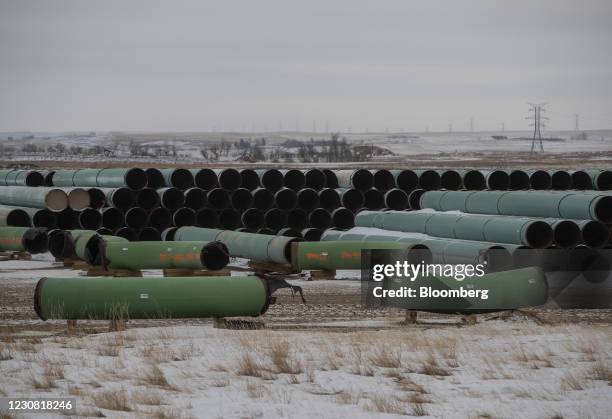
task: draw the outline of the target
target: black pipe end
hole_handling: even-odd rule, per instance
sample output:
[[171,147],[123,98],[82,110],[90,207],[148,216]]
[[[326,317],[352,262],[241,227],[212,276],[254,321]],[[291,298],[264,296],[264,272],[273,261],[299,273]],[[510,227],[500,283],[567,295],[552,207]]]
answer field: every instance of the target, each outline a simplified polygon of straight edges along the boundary
[[304,188],[305,182],[305,177],[304,173],[297,169],[288,169],[284,174],[284,186],[287,188],[292,189],[296,191]]
[[161,241],[161,234],[156,228],[150,227],[144,227],[138,234],[138,240],[141,241]]
[[612,224],[612,196],[602,196],[596,202],[594,210],[597,220],[606,224]]
[[103,208],[106,204],[106,197],[104,193],[98,188],[90,188],[89,187],[88,192],[90,199],[90,206],[91,208],[98,209]]
[[229,230],[234,230],[240,227],[241,222],[240,215],[238,212],[232,209],[225,209],[219,212],[219,223],[221,228]]
[[419,188],[426,190],[436,190],[441,188],[441,179],[440,175],[437,171],[433,170],[424,170],[419,176]]
[[567,172],[562,170],[557,170],[559,171],[554,171],[551,175],[551,188],[554,190],[566,190],[571,189],[572,185],[572,179],[571,174]]
[[48,244],[49,238],[46,229],[40,228],[29,228],[23,233],[22,238],[22,243],[23,247],[28,253],[32,254],[43,253],[48,250]]
[[322,230],[318,228],[314,228],[310,227],[312,228],[306,228],[301,231],[301,235],[305,241],[320,241],[323,233],[323,230]]
[[447,170],[442,173],[440,177],[441,187],[448,190],[457,190],[461,189],[462,185],[462,177],[457,171],[453,170]]
[[563,220],[555,223],[553,230],[554,236],[554,242],[560,247],[565,248],[569,248],[574,246],[580,242],[581,238],[581,231],[579,227],[575,222],[567,220]]
[[242,182],[242,178],[240,173],[235,169],[229,168],[221,171],[218,175],[218,179],[219,185],[223,188],[227,190],[234,190],[240,187]]
[[173,225],[177,227],[190,226],[195,225],[196,219],[196,214],[194,210],[187,207],[183,207],[176,210],[172,215]]
[[486,179],[482,172],[475,170],[469,170],[464,173],[463,178],[463,184],[465,189],[470,190],[483,190],[487,187],[486,183]]
[[55,214],[57,227],[63,230],[70,230],[78,228],[78,213],[70,208],[66,208],[60,212]]
[[133,207],[126,211],[125,216],[125,224],[126,226],[135,230],[138,230],[144,227],[147,223],[148,218],[147,213],[143,208],[137,207]]
[[48,249],[52,256],[59,259],[70,257],[75,255],[75,251],[72,238],[68,232],[61,230],[53,230],[49,232]]
[[610,239],[610,231],[608,227],[604,224],[600,222],[596,221],[588,221],[582,228],[582,240],[584,244],[590,247],[596,248],[600,248],[606,246]]
[[342,206],[354,211],[355,211],[364,206],[364,195],[360,190],[356,189],[348,189],[341,194],[341,202]]
[[188,189],[184,192],[185,202],[185,206],[197,211],[205,207],[207,202],[207,195],[205,191],[200,188],[197,187]]
[[304,210],[309,211],[315,208],[319,207],[319,194],[314,189],[310,188],[305,188],[300,190],[297,194],[297,206]]
[[45,182],[45,178],[40,172],[36,171],[32,171],[26,174],[26,186],[35,187],[43,186]]
[[384,194],[377,189],[371,189],[364,192],[364,204],[363,204],[366,209],[373,210],[377,210],[383,208],[385,204]]
[[423,189],[415,189],[410,193],[408,198],[409,202],[409,207],[413,210],[417,210],[421,209],[421,206],[420,201],[422,196],[426,191]]
[[287,212],[277,208],[272,208],[265,212],[264,216],[265,220],[265,226],[275,231],[276,231],[282,228],[286,225],[287,219]]
[[213,189],[219,186],[218,179],[217,175],[214,170],[208,168],[204,168],[197,171],[194,176],[194,180],[195,186],[202,189],[207,190]]
[[317,190],[319,190],[325,187],[327,181],[327,177],[325,173],[321,170],[317,169],[309,169],[304,172],[305,180],[305,187]]
[[508,190],[510,186],[510,179],[509,174],[502,170],[492,170],[487,176],[487,185],[490,190]]
[[277,207],[284,210],[288,210],[292,209],[296,206],[297,202],[297,195],[295,191],[291,189],[287,188],[282,188],[275,193],[275,202]]
[[329,169],[324,169],[322,170],[325,176],[325,187],[334,189],[339,187],[338,180],[336,175],[335,172]]
[[243,188],[239,188],[234,190],[231,194],[231,204],[233,208],[239,211],[242,211],[246,209],[251,207],[253,202],[253,198],[252,194],[249,189]]
[[418,175],[412,170],[406,170],[401,170],[397,175],[396,181],[397,187],[403,190],[408,193],[418,187],[419,179]]
[[159,195],[155,189],[147,187],[148,188],[144,188],[138,192],[136,198],[136,202],[137,206],[146,209],[151,209],[156,207],[160,204],[160,199]]
[[21,209],[14,209],[9,212],[6,218],[6,222],[8,226],[27,227],[31,225],[32,221],[28,213]]
[[317,208],[312,211],[309,215],[308,221],[310,226],[317,229],[322,229],[322,230],[326,229],[330,226],[332,222],[332,218],[330,212],[323,208]]
[[612,171],[608,170],[604,170],[598,175],[597,179],[597,183],[596,186],[598,190],[606,191],[612,189]]
[[247,188],[245,189],[253,190],[260,187],[260,182],[259,177],[255,171],[251,169],[240,169],[241,183],[242,187]]
[[123,187],[117,188],[112,192],[111,198],[111,205],[122,210],[126,210],[134,205],[135,201],[135,195],[133,191],[128,188]]
[[102,226],[102,217],[101,213],[97,210],[92,208],[86,208],[79,212],[78,219],[79,225],[82,229],[89,230],[96,230]]
[[147,184],[149,188],[155,189],[159,189],[166,186],[166,183],[163,175],[159,169],[155,168],[147,168],[145,172],[147,179]]
[[525,238],[528,245],[534,248],[545,248],[551,245],[553,241],[554,236],[553,231],[551,227],[547,222],[541,221],[534,221],[529,224],[525,233]]
[[221,242],[217,241],[212,241],[203,246],[201,253],[200,259],[203,266],[210,270],[219,270],[223,268],[228,264],[230,260],[229,253],[227,246]]
[[161,198],[160,202],[162,206],[170,210],[176,210],[184,205],[185,199],[183,191],[175,187],[169,187],[162,191]]
[[299,230],[305,229],[308,224],[308,214],[302,209],[297,208],[288,212],[287,217],[287,225],[292,228]]
[[113,207],[109,207],[102,210],[101,215],[102,213],[102,225],[106,228],[111,229],[109,230],[114,230],[123,226],[125,222],[125,218],[123,212],[117,208]]
[[283,173],[276,169],[266,169],[260,176],[260,181],[263,186],[267,189],[272,191],[276,191],[282,188],[284,184],[284,178]]
[[584,171],[576,171],[571,174],[572,181],[572,185],[573,189],[582,190],[588,190],[593,188],[592,180],[588,173]]
[[390,190],[385,194],[384,199],[386,207],[392,210],[402,211],[409,207],[409,198],[407,194],[401,189],[396,188],[391,190]]
[[381,191],[386,191],[392,189],[396,187],[396,183],[395,178],[389,170],[384,169],[381,169],[373,171],[373,178],[374,188],[375,188]]
[[208,208],[204,208],[196,213],[196,226],[204,228],[215,228],[219,226],[219,218],[217,213],[215,210]]
[[513,190],[524,190],[529,189],[530,185],[530,177],[525,171],[521,170],[514,170],[509,173],[510,189]]
[[175,235],[177,228],[175,227],[170,227],[162,231],[161,235],[162,239],[162,241],[174,241]]
[[194,179],[193,175],[189,170],[182,168],[177,168],[173,170],[173,171],[170,177],[170,182],[173,187],[183,190],[188,189],[194,186]]
[[539,190],[543,190],[550,189],[552,181],[551,176],[549,173],[543,170],[535,170],[530,176],[530,184],[532,189]]
[[345,230],[354,227],[354,215],[352,211],[343,207],[335,209],[332,213],[332,222],[333,226],[339,229]]
[[224,189],[220,188],[216,188],[211,190],[207,193],[207,199],[208,205],[212,208],[219,210],[226,208],[230,205],[230,198],[229,193]]
[[356,169],[352,174],[351,179],[351,183],[355,189],[364,190],[371,189],[374,185],[374,176],[369,170],[363,169]]
[[341,201],[340,196],[336,190],[331,188],[325,188],[318,192],[319,194],[319,202],[321,207],[330,210],[332,210],[341,206]]
[[254,207],[263,211],[267,210],[273,207],[274,203],[274,194],[270,190],[263,188],[257,188],[252,192],[253,198],[253,205]]
[[262,211],[256,208],[249,208],[243,213],[241,217],[242,225],[247,228],[251,230],[256,230],[264,225],[265,219],[264,215]]
[[48,209],[41,209],[34,214],[31,218],[31,223],[33,227],[41,227],[51,229],[56,227],[56,214]]
[[125,180],[127,187],[133,190],[139,190],[147,186],[147,182],[148,180],[145,171],[139,168],[131,168],[126,172],[125,176]]

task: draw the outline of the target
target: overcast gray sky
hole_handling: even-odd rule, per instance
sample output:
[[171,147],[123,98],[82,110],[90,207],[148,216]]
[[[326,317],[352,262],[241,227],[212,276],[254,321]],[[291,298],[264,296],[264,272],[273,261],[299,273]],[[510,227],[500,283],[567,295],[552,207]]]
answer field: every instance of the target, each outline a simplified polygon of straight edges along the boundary
[[493,1],[374,1],[340,0],[276,1],[58,1],[0,0],[0,131],[121,130],[182,131],[235,130],[292,129],[311,129],[315,120],[318,129],[348,130],[377,130],[446,131],[451,122],[455,130],[467,130],[472,116],[476,130],[497,130],[504,121],[507,129],[526,129],[526,101],[548,102],[552,129],[573,129],[575,112],[581,114],[581,129],[612,128],[612,1],[523,0]]

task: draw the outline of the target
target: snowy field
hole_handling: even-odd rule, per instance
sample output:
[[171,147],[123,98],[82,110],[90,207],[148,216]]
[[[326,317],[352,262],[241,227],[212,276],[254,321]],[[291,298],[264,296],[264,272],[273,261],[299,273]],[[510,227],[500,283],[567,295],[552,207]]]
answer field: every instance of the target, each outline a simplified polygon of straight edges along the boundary
[[[76,415],[84,417],[200,418],[331,417],[359,418],[413,416],[456,418],[605,418],[612,409],[612,326],[609,312],[572,321],[570,317],[557,316],[550,322],[514,314],[507,319],[481,318],[476,325],[462,326],[455,316],[420,315],[418,325],[401,325],[403,313],[364,313],[358,306],[359,282],[355,280],[317,281],[293,280],[294,284],[303,286],[309,304],[305,306],[285,295],[262,318],[268,328],[260,330],[231,330],[215,328],[211,320],[129,321],[127,331],[108,333],[106,322],[79,322],[77,331],[70,334],[62,321],[43,322],[35,318],[31,306],[34,285],[41,276],[75,276],[83,273],[58,266],[43,254],[34,261],[0,261],[0,396],[31,397],[74,397],[77,401]],[[144,274],[158,275],[156,270]]]

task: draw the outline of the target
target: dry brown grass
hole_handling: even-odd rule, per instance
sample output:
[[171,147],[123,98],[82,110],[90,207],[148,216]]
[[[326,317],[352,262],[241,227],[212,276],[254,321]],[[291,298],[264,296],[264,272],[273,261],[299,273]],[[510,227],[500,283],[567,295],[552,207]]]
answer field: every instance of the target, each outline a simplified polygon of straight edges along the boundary
[[401,348],[392,348],[387,345],[383,345],[374,349],[374,351],[370,354],[369,359],[372,364],[378,367],[389,368],[400,368],[402,365],[402,355]]
[[423,362],[419,371],[421,374],[433,376],[450,376],[451,374],[450,372],[442,367],[431,352]]
[[262,377],[264,370],[260,362],[259,362],[249,353],[247,352],[242,354],[238,360],[236,373],[241,376]]
[[401,404],[397,399],[387,397],[380,395],[376,395],[370,399],[369,410],[385,413],[401,415],[405,415],[406,413]]
[[49,391],[52,389],[57,387],[55,380],[51,378],[44,374],[42,376],[38,377],[33,374],[30,377],[30,382],[33,388],[37,390]]
[[211,383],[211,386],[216,387],[226,387],[230,385],[230,379],[227,377],[220,377],[222,378],[218,378],[214,379]]
[[109,410],[129,412],[133,410],[133,409],[130,403],[127,391],[123,389],[119,390],[110,390],[102,391],[92,395],[92,399],[96,407]]
[[163,395],[159,392],[153,392],[149,390],[144,391],[136,391],[131,393],[131,398],[134,403],[142,405],[153,406],[158,406],[163,405],[167,403]]
[[300,361],[291,358],[290,353],[290,346],[288,342],[278,341],[274,341],[268,348],[267,353],[277,373],[295,374],[299,374],[303,372],[303,367]]
[[581,380],[573,374],[568,372],[561,379],[561,385],[562,389],[567,390],[573,390],[577,391],[584,390],[584,386]]
[[1,342],[0,343],[0,361],[5,361],[13,359],[13,345]]
[[336,395],[336,403],[340,404],[351,405],[357,405],[362,396],[363,395],[359,392],[350,392],[345,390]]
[[173,389],[173,387],[167,380],[163,372],[157,365],[153,364],[142,374],[141,379],[142,382],[148,385],[155,386],[167,389]]
[[264,397],[266,393],[265,387],[257,380],[249,379],[246,383],[246,392],[248,396],[252,399],[260,399]]
[[0,411],[0,419],[14,419],[17,417],[9,413],[2,411]]
[[45,367],[43,374],[47,377],[52,380],[64,379],[65,378],[64,371],[64,365],[63,365],[59,363],[55,363],[49,362]]
[[612,384],[612,370],[606,363],[601,360],[597,360],[589,371],[587,377],[594,380],[606,381]]
[[114,334],[106,334],[98,346],[97,351],[98,355],[105,356],[117,357],[120,353],[122,348],[126,346],[126,342],[125,335],[121,333],[116,333]]
[[156,363],[161,363],[173,361],[185,361],[190,359],[194,356],[196,349],[193,343],[192,344],[175,349],[165,346],[149,346],[145,347],[140,351],[141,355],[146,361]]

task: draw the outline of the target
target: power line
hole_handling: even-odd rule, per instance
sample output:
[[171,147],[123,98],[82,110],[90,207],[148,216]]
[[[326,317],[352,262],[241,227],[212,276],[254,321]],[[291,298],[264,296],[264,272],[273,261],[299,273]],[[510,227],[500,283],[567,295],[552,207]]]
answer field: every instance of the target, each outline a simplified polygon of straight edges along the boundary
[[534,127],[534,131],[533,136],[531,147],[531,154],[535,151],[536,146],[536,142],[539,142],[539,148],[541,152],[544,152],[541,130],[545,127],[545,121],[549,119],[545,116],[542,116],[542,113],[546,112],[544,107],[547,103],[540,103],[536,104],[532,103],[528,103],[530,107],[529,112],[533,112],[533,114],[525,118],[529,120],[534,120],[529,125]]

